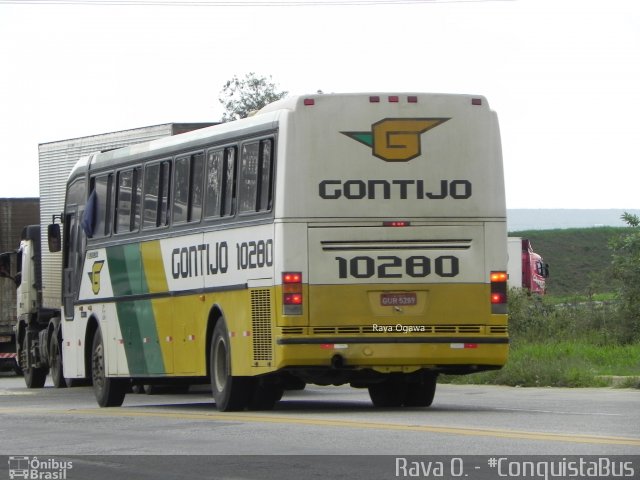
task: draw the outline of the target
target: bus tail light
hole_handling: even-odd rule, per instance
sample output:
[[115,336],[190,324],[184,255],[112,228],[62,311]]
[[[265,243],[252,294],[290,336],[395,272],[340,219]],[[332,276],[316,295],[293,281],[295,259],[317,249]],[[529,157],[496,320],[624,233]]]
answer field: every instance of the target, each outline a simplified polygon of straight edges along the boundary
[[490,295],[492,314],[507,314],[507,282],[508,276],[506,272],[502,271],[495,271],[491,272],[490,279],[491,291]]
[[302,278],[302,272],[282,272],[282,292],[283,313],[286,315],[302,315],[303,301]]

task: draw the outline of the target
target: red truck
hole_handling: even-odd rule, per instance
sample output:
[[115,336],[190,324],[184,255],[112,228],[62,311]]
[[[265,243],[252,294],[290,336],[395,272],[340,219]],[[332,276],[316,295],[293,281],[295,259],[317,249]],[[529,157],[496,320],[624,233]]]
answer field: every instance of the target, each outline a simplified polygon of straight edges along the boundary
[[519,237],[508,237],[508,288],[521,288],[526,290],[530,293],[539,294],[545,294],[546,290],[546,280],[549,275],[549,267],[540,255],[534,252],[530,240]]

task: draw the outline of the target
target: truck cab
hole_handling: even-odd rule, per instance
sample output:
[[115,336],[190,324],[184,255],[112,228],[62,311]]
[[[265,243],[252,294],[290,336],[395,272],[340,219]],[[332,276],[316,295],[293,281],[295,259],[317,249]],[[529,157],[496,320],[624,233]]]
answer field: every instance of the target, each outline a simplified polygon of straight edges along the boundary
[[546,280],[549,276],[549,267],[540,254],[534,252],[530,239],[519,237],[508,237],[508,288],[520,288],[530,293],[542,295],[546,294]]
[[549,269],[548,264],[545,264],[543,258],[538,254],[533,251],[530,240],[522,239],[522,286],[531,293],[542,294],[546,294],[546,280],[549,275]]

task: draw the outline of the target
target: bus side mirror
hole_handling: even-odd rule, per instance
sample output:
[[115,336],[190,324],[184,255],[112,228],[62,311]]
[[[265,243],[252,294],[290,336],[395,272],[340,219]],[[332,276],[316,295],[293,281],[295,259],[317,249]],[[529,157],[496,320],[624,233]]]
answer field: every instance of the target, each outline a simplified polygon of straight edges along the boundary
[[49,251],[52,253],[61,251],[61,237],[60,224],[49,224],[47,229],[48,237],[48,241]]
[[544,278],[548,278],[549,276],[549,264],[544,264],[543,270],[543,274]]

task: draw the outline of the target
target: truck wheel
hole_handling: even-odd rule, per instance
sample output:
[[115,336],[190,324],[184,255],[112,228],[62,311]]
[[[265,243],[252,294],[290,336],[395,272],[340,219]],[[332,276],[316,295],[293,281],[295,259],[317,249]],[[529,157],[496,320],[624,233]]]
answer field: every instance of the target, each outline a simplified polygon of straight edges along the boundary
[[223,411],[235,411],[244,410],[248,403],[251,392],[252,378],[248,377],[233,376],[231,370],[231,354],[229,337],[224,318],[220,318],[215,326],[212,337],[210,356],[210,362],[211,384],[213,396],[218,410]]
[[22,348],[20,353],[21,363],[24,367],[22,369],[27,388],[43,388],[46,381],[46,377],[48,372],[46,368],[40,367],[25,367],[28,364],[27,359],[28,351],[27,336],[25,333]]
[[417,383],[409,383],[407,386],[407,392],[404,404],[407,407],[429,407],[432,403],[435,395],[437,380],[437,374],[425,374],[421,382]]
[[407,384],[402,378],[390,377],[382,382],[369,386],[368,389],[370,397],[374,406],[383,408],[392,407],[399,407],[404,404],[407,394]]
[[67,386],[63,373],[62,352],[60,341],[58,339],[57,335],[53,334],[50,340],[49,353],[50,357],[49,362],[50,368],[50,372],[53,384],[57,388],[66,388]]
[[107,377],[104,350],[104,346],[100,329],[98,328],[95,333],[93,341],[91,362],[94,393],[99,406],[104,407],[113,407],[122,405],[126,393],[125,386],[125,382],[121,379]]

